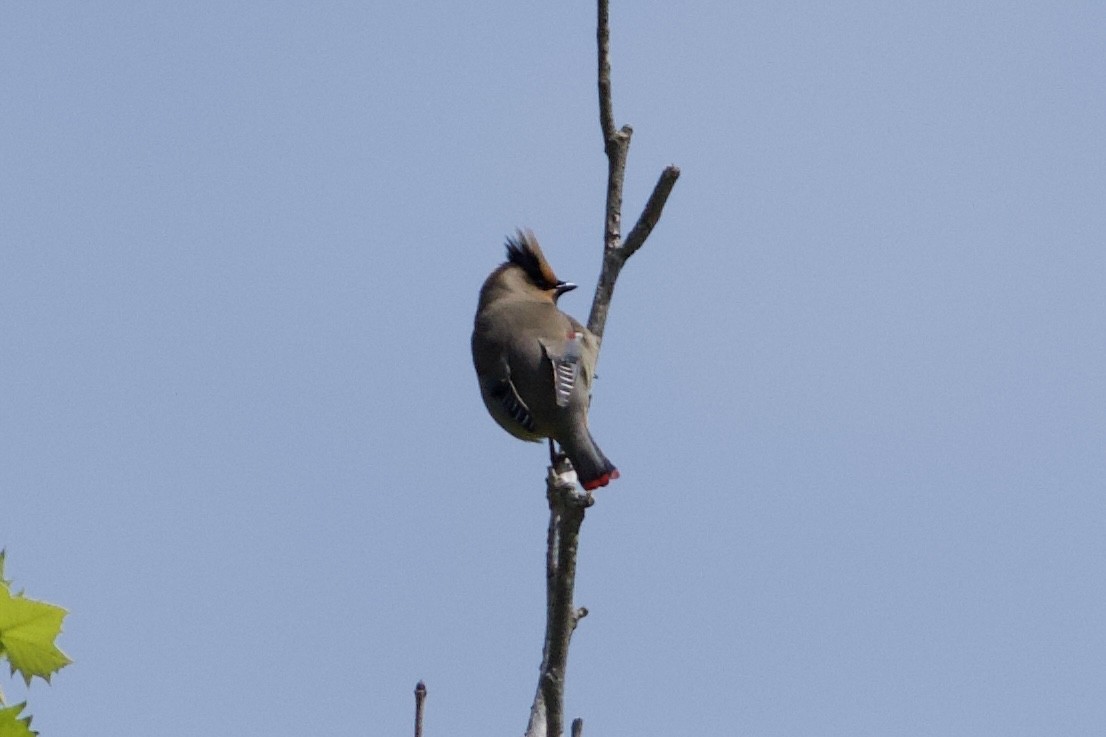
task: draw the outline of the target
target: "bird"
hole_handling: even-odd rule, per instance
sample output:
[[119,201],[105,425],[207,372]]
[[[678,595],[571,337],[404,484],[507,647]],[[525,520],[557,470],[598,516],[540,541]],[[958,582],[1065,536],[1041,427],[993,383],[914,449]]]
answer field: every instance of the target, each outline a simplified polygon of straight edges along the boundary
[[513,437],[537,443],[546,438],[556,441],[570,461],[583,488],[589,492],[619,478],[619,471],[598,447],[589,430],[588,419],[591,386],[600,342],[587,328],[557,307],[557,300],[577,286],[557,278],[532,231],[520,230],[506,241],[507,259],[488,276],[480,291],[471,342],[473,360],[483,401],[491,417]]

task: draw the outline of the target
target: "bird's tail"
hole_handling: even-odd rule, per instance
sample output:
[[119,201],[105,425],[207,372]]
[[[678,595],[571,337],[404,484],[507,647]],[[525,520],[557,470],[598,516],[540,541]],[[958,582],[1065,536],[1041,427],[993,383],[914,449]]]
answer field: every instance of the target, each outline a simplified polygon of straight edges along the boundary
[[619,472],[612,462],[604,455],[592,437],[586,426],[581,426],[573,436],[565,439],[562,446],[573,466],[584,489],[590,491],[606,485],[612,480],[619,478]]

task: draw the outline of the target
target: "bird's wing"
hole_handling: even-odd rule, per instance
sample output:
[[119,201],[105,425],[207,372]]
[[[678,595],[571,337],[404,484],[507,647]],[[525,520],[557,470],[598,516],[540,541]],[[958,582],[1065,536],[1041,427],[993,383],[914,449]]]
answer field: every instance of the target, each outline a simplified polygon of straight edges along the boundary
[[534,420],[530,410],[521,398],[508,374],[502,378],[489,383],[488,388],[488,393],[502,408],[510,420],[517,424],[518,431],[526,433],[535,433]]
[[560,407],[564,407],[568,405],[580,375],[581,343],[584,334],[574,330],[568,334],[567,339],[562,350],[558,351],[552,349],[546,342],[542,340],[542,348],[552,364],[556,404]]

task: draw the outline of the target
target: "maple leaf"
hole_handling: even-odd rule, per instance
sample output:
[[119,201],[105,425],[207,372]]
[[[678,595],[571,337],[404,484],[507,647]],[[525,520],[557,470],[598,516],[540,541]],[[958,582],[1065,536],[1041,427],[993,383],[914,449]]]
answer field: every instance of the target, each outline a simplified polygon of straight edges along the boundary
[[12,595],[6,582],[0,580],[0,654],[8,657],[13,675],[17,670],[28,686],[35,675],[49,682],[52,674],[72,661],[53,643],[61,630],[62,621],[67,612],[61,607],[27,598],[20,594]]
[[35,737],[38,733],[30,729],[31,717],[20,717],[19,715],[25,706],[25,702],[8,707],[0,707],[0,737]]

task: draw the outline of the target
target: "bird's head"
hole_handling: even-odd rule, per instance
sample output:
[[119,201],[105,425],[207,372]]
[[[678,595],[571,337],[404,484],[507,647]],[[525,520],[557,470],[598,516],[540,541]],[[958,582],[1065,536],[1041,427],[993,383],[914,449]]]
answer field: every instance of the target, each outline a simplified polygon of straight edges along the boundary
[[509,290],[514,293],[521,293],[555,302],[563,294],[576,288],[575,284],[558,279],[545,257],[536,238],[532,232],[519,230],[514,237],[509,237],[506,242],[507,260],[490,276],[486,286],[493,284]]

